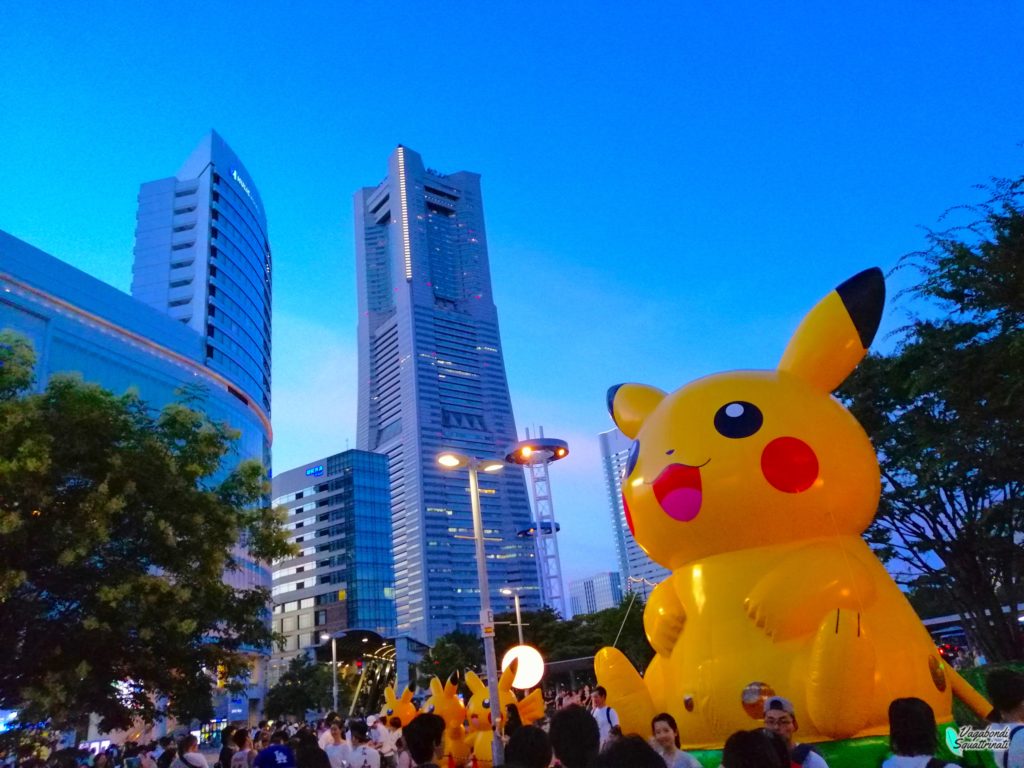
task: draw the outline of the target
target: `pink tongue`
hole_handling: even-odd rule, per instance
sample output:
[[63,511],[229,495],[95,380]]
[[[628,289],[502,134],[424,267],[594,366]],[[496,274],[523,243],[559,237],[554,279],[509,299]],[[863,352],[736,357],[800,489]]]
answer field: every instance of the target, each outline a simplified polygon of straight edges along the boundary
[[671,491],[659,501],[664,511],[675,520],[686,522],[693,520],[698,514],[701,506],[702,494],[700,490],[689,488],[679,488]]

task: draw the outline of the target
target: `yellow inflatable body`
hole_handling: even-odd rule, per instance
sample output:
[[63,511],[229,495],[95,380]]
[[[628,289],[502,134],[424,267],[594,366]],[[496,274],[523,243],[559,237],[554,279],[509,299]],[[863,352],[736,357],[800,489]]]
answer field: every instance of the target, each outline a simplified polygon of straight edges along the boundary
[[466,708],[458,697],[458,686],[449,679],[443,686],[435,676],[430,682],[431,695],[424,704],[424,711],[435,714],[443,718],[445,722],[445,757],[460,766],[465,764],[471,753],[465,726]]
[[484,768],[493,764],[492,723],[497,723],[499,727],[503,727],[505,706],[514,703],[523,725],[529,725],[544,716],[545,708],[541,691],[536,689],[522,699],[517,697],[512,687],[516,672],[515,662],[499,676],[498,687],[501,711],[496,713],[490,704],[488,687],[472,670],[466,674],[466,682],[472,694],[466,709],[469,724],[466,736],[466,740],[473,755]]
[[887,708],[894,697],[917,696],[930,704],[940,722],[950,720],[953,689],[976,711],[987,705],[940,657],[913,609],[861,537],[873,518],[881,489],[874,448],[853,416],[830,394],[862,359],[878,327],[884,300],[884,281],[878,269],[862,272],[826,296],[802,321],[775,371],[740,371],[702,378],[670,394],[647,386],[626,383],[609,391],[609,409],[618,428],[634,440],[622,486],[627,518],[638,544],[673,574],[651,593],[643,621],[656,656],[642,679],[616,649],[602,649],[595,662],[596,674],[621,718],[624,731],[649,735],[651,716],[665,710],[676,718],[684,748],[718,748],[732,732],[758,726],[767,696],[782,695],[795,704],[801,741],[833,740],[887,733]]

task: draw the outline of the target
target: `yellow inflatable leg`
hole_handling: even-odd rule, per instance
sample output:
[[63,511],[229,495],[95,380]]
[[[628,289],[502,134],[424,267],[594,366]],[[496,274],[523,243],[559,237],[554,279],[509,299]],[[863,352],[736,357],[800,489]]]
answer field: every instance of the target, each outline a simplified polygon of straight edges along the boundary
[[621,730],[625,734],[637,733],[646,737],[650,734],[650,722],[654,715],[652,699],[645,682],[622,652],[615,648],[605,647],[599,651],[595,658],[594,666],[598,684],[604,687],[608,694],[608,705],[614,708],[619,717]]
[[855,611],[838,609],[826,616],[819,626],[811,650],[807,689],[807,713],[818,733],[830,739],[849,738],[864,728],[868,723],[874,701],[875,657],[874,645],[866,635],[866,628],[861,625],[860,615]]

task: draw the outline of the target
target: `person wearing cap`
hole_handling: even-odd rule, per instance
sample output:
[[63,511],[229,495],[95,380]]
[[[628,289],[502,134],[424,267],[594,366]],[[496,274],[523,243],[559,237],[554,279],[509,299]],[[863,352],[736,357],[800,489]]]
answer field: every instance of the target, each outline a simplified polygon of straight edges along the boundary
[[793,705],[790,701],[780,696],[771,696],[764,703],[764,725],[766,730],[776,733],[785,741],[790,753],[793,763],[804,768],[829,768],[823,757],[809,745],[802,744],[795,742],[793,737],[798,728],[798,724]]
[[991,721],[990,730],[1009,729],[1009,750],[993,750],[993,758],[999,768],[1024,768],[1024,673],[1008,669],[997,669],[989,673],[986,678],[986,688],[994,708],[987,718]]

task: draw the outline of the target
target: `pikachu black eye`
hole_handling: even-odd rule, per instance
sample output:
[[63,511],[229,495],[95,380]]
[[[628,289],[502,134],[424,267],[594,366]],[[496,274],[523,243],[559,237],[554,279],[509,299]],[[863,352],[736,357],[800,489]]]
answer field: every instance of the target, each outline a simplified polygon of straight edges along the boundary
[[632,474],[638,460],[640,446],[639,441],[633,441],[629,449],[627,456],[627,460],[625,468],[625,478]]
[[763,415],[759,408],[751,403],[744,401],[734,401],[722,406],[716,413],[714,419],[714,426],[719,433],[728,438],[736,439],[749,437],[757,432],[763,424]]

